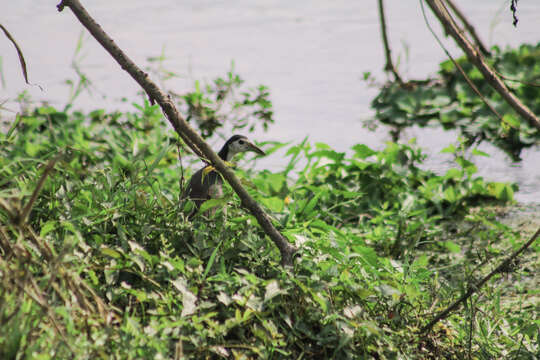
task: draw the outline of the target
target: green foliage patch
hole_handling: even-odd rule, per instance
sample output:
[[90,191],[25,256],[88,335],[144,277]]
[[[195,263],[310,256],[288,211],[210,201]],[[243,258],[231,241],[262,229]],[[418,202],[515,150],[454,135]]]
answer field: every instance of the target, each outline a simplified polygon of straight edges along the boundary
[[[524,360],[538,354],[538,322],[526,314],[538,310],[537,291],[520,287],[520,280],[530,277],[538,267],[537,261],[512,274],[518,281],[508,282],[501,276],[474,299],[472,304],[439,324],[431,334],[419,336],[416,332],[427,320],[461,294],[474,279],[490,270],[484,265],[499,260],[508,249],[520,246],[521,235],[499,222],[487,205],[512,202],[513,185],[486,181],[476,175],[476,167],[460,145],[446,149],[455,155],[456,167],[441,175],[421,168],[425,155],[413,145],[388,144],[384,150],[376,151],[358,143],[349,155],[335,151],[327,145],[304,142],[287,148],[289,161],[281,172],[238,170],[254,197],[265,206],[277,227],[301,249],[295,268],[285,269],[279,265],[279,254],[251,216],[241,209],[238,199],[227,189],[227,212],[221,207],[210,220],[200,213],[191,224],[186,218],[188,204],[179,202],[181,176],[188,177],[191,169],[182,169],[177,157],[188,158],[175,134],[166,126],[158,108],[144,103],[131,113],[65,113],[43,106],[24,116],[5,134],[0,135],[0,359],[139,358],[330,359],[463,358],[469,351],[478,359],[503,358],[517,354]],[[27,223],[20,224],[13,216],[27,203],[41,175],[44,163],[61,155],[34,204]],[[472,334],[467,317],[477,320]],[[470,350],[467,345],[470,333],[473,339]],[[276,149],[284,144],[266,144]]]
[[203,85],[199,81],[195,81],[195,89],[178,97],[180,107],[185,111],[187,121],[194,122],[199,129],[203,137],[207,138],[211,136],[226,123],[232,126],[233,131],[241,129],[253,131],[259,122],[265,131],[270,124],[274,122],[273,115],[272,103],[269,97],[269,89],[263,85],[248,89],[243,88],[244,80],[231,69],[225,77],[218,77],[210,83]]

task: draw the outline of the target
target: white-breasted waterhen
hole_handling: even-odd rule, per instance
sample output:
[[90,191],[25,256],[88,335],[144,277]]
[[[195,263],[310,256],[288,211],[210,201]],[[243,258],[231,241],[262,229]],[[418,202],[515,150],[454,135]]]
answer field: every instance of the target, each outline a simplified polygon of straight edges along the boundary
[[[223,196],[223,180],[220,174],[214,169],[208,169],[210,165],[207,165],[193,174],[185,191],[185,196],[194,202],[195,208],[189,216],[191,220],[202,204],[206,201],[212,198],[219,198]],[[234,135],[229,138],[218,153],[218,156],[223,160],[229,162],[233,159],[236,154],[246,152],[254,152],[260,155],[265,155],[265,152],[253,143],[246,137],[242,135]]]

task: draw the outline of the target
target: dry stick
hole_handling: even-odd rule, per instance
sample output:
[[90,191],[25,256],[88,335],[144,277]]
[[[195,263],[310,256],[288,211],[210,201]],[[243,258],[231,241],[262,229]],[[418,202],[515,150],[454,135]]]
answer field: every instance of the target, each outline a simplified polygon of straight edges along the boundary
[[274,226],[268,216],[254,199],[249,195],[233,172],[223,161],[181,116],[170,97],[163,92],[156,84],[149,79],[147,74],[143,71],[128,57],[102,29],[88,13],[78,0],[63,0],[57,7],[60,12],[64,7],[68,6],[83,25],[117,62],[144,90],[152,100],[157,102],[175,130],[188,146],[201,157],[207,158],[216,169],[221,173],[241,199],[242,205],[250,211],[257,220],[262,228],[280,250],[282,265],[292,265],[293,257],[297,250]]
[[386,24],[383,0],[378,0],[378,5],[380,22],[381,26],[381,31],[384,47],[385,52],[386,62],[384,69],[385,71],[389,71],[393,74],[396,81],[401,85],[403,85],[403,81],[393,63],[391,55],[391,51],[387,35]]
[[439,321],[446,318],[451,312],[459,307],[461,303],[462,303],[475,293],[488,281],[496,274],[500,272],[503,269],[507,268],[516,257],[533,244],[540,234],[540,227],[536,232],[530,239],[492,271],[486,276],[481,280],[475,284],[469,287],[466,293],[438,315],[425,326],[420,330],[420,333],[424,333],[429,331]]
[[178,158],[180,165],[181,175],[179,179],[179,190],[180,188],[178,199],[179,203],[182,199],[184,199],[186,194],[185,193],[187,189],[184,185],[185,181],[184,176],[184,170],[181,152],[181,146],[183,149],[183,145],[182,147],[179,141],[177,144]]
[[467,19],[464,14],[456,5],[453,0],[445,0],[449,7],[452,11],[460,20],[463,24],[465,28],[469,33],[480,50],[485,56],[489,56],[490,52],[481,40],[476,32],[474,27]]
[[483,75],[485,79],[505,100],[517,113],[525,119],[533,126],[540,130],[540,119],[512,93],[508,89],[504,83],[491,68],[482,55],[463,35],[445,7],[441,0],[425,0],[428,5],[444,27],[446,32],[452,36],[456,42],[466,54],[468,58],[478,69]]

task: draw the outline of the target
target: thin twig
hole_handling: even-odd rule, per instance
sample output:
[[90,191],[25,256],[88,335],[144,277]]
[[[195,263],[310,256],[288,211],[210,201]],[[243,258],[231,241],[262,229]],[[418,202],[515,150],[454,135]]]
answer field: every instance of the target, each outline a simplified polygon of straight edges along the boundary
[[181,145],[179,141],[177,144],[178,158],[180,165],[181,177],[180,175],[179,182],[179,197],[178,201],[180,202],[181,200],[185,198],[185,196],[184,191],[185,193],[184,186],[185,181],[184,174],[184,170],[181,152]]
[[502,74],[495,69],[494,68],[494,72],[501,78],[507,81],[520,83],[521,84],[527,86],[536,87],[540,87],[540,83],[534,83],[528,82],[518,79],[509,77]]
[[25,59],[21,49],[20,48],[17,43],[5,27],[1,24],[0,25],[0,29],[2,29],[6,36],[12,43],[15,47],[18,55],[22,70],[23,74],[26,84],[30,84],[28,80],[27,68]]
[[470,309],[469,320],[468,344],[468,359],[471,360],[472,358],[472,341],[474,329],[475,309],[475,304],[472,299],[473,298],[469,298]]
[[380,19],[381,31],[385,53],[386,61],[384,69],[385,71],[389,71],[393,74],[396,81],[401,85],[403,85],[403,81],[394,65],[392,60],[391,51],[387,35],[387,29],[384,8],[383,0],[378,0],[379,18]]
[[464,294],[457,300],[438,315],[420,330],[420,333],[424,333],[430,331],[435,324],[441,320],[446,318],[451,312],[459,307],[462,303],[468,299],[475,293],[488,281],[496,274],[505,268],[507,268],[514,260],[519,255],[533,244],[540,234],[540,227],[531,238],[517,250],[501,263],[492,271],[477,283],[469,287],[466,293]]

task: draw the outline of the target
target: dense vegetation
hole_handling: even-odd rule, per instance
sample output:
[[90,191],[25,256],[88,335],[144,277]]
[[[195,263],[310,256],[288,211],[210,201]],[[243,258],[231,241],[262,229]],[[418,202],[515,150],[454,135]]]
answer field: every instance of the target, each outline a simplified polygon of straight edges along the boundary
[[[521,263],[494,278],[461,309],[439,323],[429,334],[418,334],[419,328],[459,296],[523,240],[521,232],[502,223],[500,205],[511,204],[515,185],[491,182],[476,175],[475,158],[488,154],[466,150],[465,141],[449,144],[445,151],[454,154],[455,167],[440,175],[421,167],[426,155],[413,144],[388,143],[380,152],[358,143],[348,154],[337,152],[325,144],[261,144],[268,153],[287,147],[288,162],[281,171],[253,170],[248,160],[237,170],[255,198],[268,210],[276,226],[301,249],[293,269],[279,266],[279,254],[252,217],[245,212],[229,189],[224,199],[206,203],[219,209],[208,221],[202,213],[192,222],[185,220],[189,203],[180,202],[182,180],[189,177],[193,159],[164,121],[159,108],[144,102],[128,113],[59,111],[49,106],[38,107],[17,118],[5,134],[0,134],[0,359],[122,358],[214,358],[329,359],[464,358],[491,359],[496,358],[535,359],[539,353],[540,321],[537,317],[540,297],[538,279],[540,244],[530,249]],[[180,98],[193,120],[210,137],[224,118],[218,118],[221,81]],[[248,128],[261,119],[266,127],[271,121],[271,107],[264,86],[246,93],[227,110],[252,109],[236,124]],[[31,197],[52,159],[56,161],[34,203]],[[32,205],[27,221],[23,215],[27,204]],[[227,81],[234,86],[236,77],[229,76]]]

